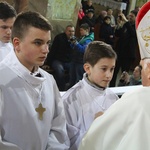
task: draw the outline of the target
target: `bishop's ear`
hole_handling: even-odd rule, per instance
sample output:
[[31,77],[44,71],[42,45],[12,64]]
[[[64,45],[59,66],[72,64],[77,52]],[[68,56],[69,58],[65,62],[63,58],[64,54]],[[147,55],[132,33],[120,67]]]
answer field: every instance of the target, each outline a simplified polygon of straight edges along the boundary
[[148,78],[150,81],[150,62],[148,62],[147,65],[147,70]]

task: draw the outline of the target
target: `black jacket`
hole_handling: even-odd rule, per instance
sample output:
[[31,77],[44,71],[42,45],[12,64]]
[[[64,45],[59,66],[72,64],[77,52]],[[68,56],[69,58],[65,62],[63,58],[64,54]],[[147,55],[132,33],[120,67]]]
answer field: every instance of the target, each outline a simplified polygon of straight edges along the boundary
[[136,49],[138,42],[137,44],[137,39],[135,27],[135,24],[131,25],[130,22],[126,22],[123,26],[123,27],[115,31],[115,36],[119,38],[116,45],[116,51],[119,59],[120,58],[128,58],[135,59],[136,53]]
[[72,53],[72,49],[65,33],[60,33],[62,34],[59,34],[55,37],[49,52],[46,62],[46,64],[51,65],[51,64],[54,60],[58,60],[66,63],[71,61]]
[[104,22],[101,26],[100,30],[99,37],[105,41],[103,42],[107,42],[105,43],[109,44],[113,46],[114,42],[114,38],[109,38],[111,37],[109,36],[112,35],[114,37],[114,29],[115,28],[111,27],[111,25]]

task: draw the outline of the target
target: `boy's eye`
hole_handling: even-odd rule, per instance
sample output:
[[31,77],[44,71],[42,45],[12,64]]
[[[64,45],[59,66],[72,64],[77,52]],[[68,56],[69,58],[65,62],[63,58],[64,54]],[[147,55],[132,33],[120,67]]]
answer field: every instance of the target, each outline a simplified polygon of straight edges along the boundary
[[5,30],[6,29],[8,29],[8,27],[6,26],[1,26],[1,28]]
[[100,68],[104,71],[106,71],[108,69],[106,68]]
[[39,46],[43,43],[39,41],[35,41],[34,44],[38,46]]
[[51,45],[52,44],[50,40],[49,42],[48,40],[47,45]]

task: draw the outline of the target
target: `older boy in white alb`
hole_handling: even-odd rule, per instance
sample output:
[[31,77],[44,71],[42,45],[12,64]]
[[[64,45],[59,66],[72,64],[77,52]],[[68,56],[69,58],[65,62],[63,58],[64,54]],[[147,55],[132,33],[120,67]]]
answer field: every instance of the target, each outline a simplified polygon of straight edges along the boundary
[[0,149],[5,150],[67,150],[69,147],[69,142],[66,130],[66,122],[62,103],[60,95],[55,81],[52,75],[49,74],[40,68],[39,68],[44,62],[48,53],[49,49],[49,45],[51,38],[51,33],[52,27],[45,18],[38,13],[34,12],[23,12],[17,16],[13,26],[12,33],[12,39],[14,47],[14,51],[10,52],[3,60],[0,64],[0,131]]

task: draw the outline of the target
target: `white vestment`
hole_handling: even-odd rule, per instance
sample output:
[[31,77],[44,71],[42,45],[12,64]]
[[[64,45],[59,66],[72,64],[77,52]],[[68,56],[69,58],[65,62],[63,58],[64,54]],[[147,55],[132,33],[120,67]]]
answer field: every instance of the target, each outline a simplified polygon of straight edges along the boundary
[[77,150],[77,149],[82,138],[86,132],[89,128],[95,118],[96,113],[101,112],[99,111],[103,112],[109,108],[118,98],[111,90],[107,88],[105,89],[99,88],[91,84],[87,79],[86,74],[84,74],[84,78],[80,81],[73,87],[66,92],[63,96],[64,107],[67,120],[68,124],[68,131],[71,143],[71,150]]
[[[0,126],[0,150],[60,150],[64,150],[68,149],[69,142],[66,129],[66,122],[63,107],[62,101],[57,87],[55,81],[52,76],[43,70],[39,68],[38,71],[42,77],[36,77],[31,75],[30,71],[21,64],[18,60],[13,50],[6,57],[0,64]],[[35,110],[40,103],[41,103],[46,110],[43,114],[43,120],[40,120],[38,112]]]
[[12,51],[13,50],[13,46],[12,43],[8,42],[10,43],[4,43],[0,41],[0,63],[8,54],[8,53]]
[[109,108],[102,116],[97,118],[93,123],[85,136],[82,141],[79,150],[150,150],[150,131],[149,133],[150,125],[150,87],[141,87],[141,88],[128,92],[123,95],[121,99],[120,99]]

